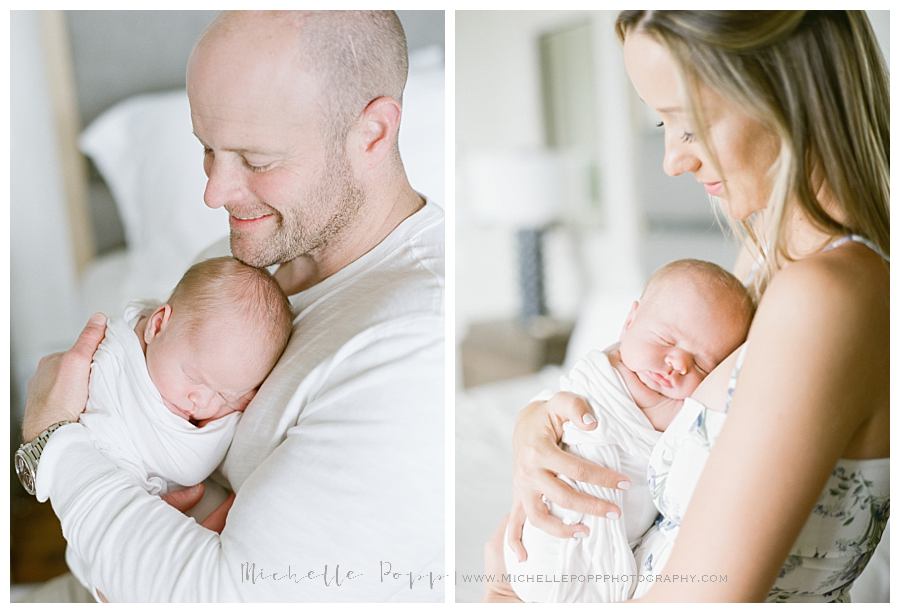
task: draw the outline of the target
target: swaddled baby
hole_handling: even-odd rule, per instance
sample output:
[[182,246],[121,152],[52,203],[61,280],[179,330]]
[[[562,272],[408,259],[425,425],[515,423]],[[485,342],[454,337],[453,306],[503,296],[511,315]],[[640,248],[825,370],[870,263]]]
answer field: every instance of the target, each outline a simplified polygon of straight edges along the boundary
[[87,408],[80,418],[98,448],[135,476],[149,493],[162,494],[174,487],[189,486],[203,481],[223,460],[240,416],[284,350],[292,329],[292,315],[288,300],[268,271],[248,266],[231,257],[224,257],[198,262],[186,272],[164,305],[146,307],[146,303],[130,303],[121,319],[111,320],[92,365]]
[[562,448],[629,476],[632,486],[625,492],[574,481],[558,475],[575,489],[614,502],[622,511],[622,517],[600,518],[571,511],[550,503],[550,511],[569,525],[584,523],[591,533],[564,540],[547,534],[526,521],[522,537],[528,560],[519,562],[509,545],[505,545],[505,560],[513,589],[523,601],[550,602],[618,602],[631,597],[637,570],[632,548],[658,516],[646,481],[649,456],[660,434],[680,410],[683,401],[715,367],[745,340],[753,314],[753,303],[745,288],[733,275],[714,264],[697,260],[678,260],[655,272],[627,316],[618,344],[604,351],[593,351],[561,378],[560,393],[550,398],[550,403],[571,401],[571,392],[587,399],[600,425],[593,431],[582,431],[567,423],[563,427]]

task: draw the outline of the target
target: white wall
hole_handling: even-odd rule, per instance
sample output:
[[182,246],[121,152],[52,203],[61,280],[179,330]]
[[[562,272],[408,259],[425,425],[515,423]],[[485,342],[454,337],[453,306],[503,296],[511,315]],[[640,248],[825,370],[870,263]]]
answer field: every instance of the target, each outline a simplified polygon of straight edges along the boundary
[[[649,135],[660,155],[646,155],[647,129],[642,125],[624,70],[620,46],[613,33],[614,11],[460,12],[456,15],[457,57],[456,89],[457,161],[457,333],[460,340],[470,322],[512,317],[518,308],[514,236],[509,230],[482,227],[474,220],[466,169],[476,152],[541,147],[544,143],[541,81],[538,40],[541,35],[578,22],[591,22],[593,57],[584,59],[593,63],[596,85],[596,134],[601,214],[584,222],[551,231],[545,239],[547,302],[552,315],[575,318],[585,294],[598,286],[610,291],[638,288],[649,267],[659,265],[658,243],[645,229],[642,203],[647,196],[647,176],[661,175],[661,133]],[[665,192],[665,205],[676,217],[695,214],[699,203],[700,215],[709,219],[705,195],[690,179]],[[732,257],[718,230],[712,225],[699,239],[713,244],[693,255],[729,263]],[[515,216],[516,203],[509,202],[510,215]],[[696,244],[696,235],[682,241]],[[670,248],[673,241],[668,239],[663,246]]]
[[[494,151],[504,148],[535,148],[543,145],[543,129],[538,48],[536,42],[540,34],[558,26],[583,20],[588,13],[581,11],[456,11],[456,89],[457,211],[456,260],[458,288],[456,306],[457,330],[462,333],[470,321],[505,317],[517,312],[518,302],[514,237],[508,230],[481,227],[473,222],[466,176],[466,164],[470,155],[478,151]],[[548,267],[557,273],[548,276],[548,300],[553,311],[574,314],[577,304],[577,274],[571,266],[555,262],[572,262],[575,257],[570,240],[558,232],[548,236],[545,246]]]
[[[39,17],[37,12],[11,12],[10,128],[11,174],[10,200],[11,244],[10,313],[11,319],[11,367],[17,389],[24,393],[25,383],[41,355],[63,349],[71,343],[79,325],[73,314],[77,299],[74,268],[67,258],[71,252],[54,122],[44,68],[44,55],[40,44]],[[12,412],[21,414],[22,406],[14,406]]]

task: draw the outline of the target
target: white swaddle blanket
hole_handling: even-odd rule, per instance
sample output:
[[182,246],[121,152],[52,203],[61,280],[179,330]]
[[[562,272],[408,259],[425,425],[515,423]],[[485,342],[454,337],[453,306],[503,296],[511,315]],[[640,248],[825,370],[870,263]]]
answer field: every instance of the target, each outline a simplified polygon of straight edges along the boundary
[[550,511],[568,524],[583,523],[589,527],[591,533],[583,538],[558,538],[547,534],[526,521],[522,539],[528,555],[525,562],[519,563],[509,545],[504,544],[506,566],[514,590],[525,602],[618,602],[628,599],[634,590],[637,572],[632,548],[655,520],[657,513],[650,494],[646,474],[650,454],[660,435],[632,399],[619,374],[602,351],[592,351],[560,380],[560,390],[573,392],[587,399],[599,423],[594,431],[581,431],[567,422],[564,426],[562,447],[575,454],[627,475],[631,481],[631,488],[625,492],[559,477],[579,491],[614,502],[622,511],[622,516],[616,520],[584,515],[550,504]]
[[[149,375],[144,354],[134,328],[143,309],[151,305],[145,302],[132,302],[126,308],[122,318],[109,321],[104,339],[94,356],[91,370],[87,408],[79,420],[89,432],[97,448],[134,476],[150,494],[163,494],[169,490],[200,483],[214,471],[222,461],[229,447],[241,413],[236,412],[198,427],[167,409]],[[66,561],[73,574],[91,591],[94,587],[89,575],[89,568],[67,547]]]
[[149,374],[144,355],[134,328],[146,303],[134,302],[126,307],[123,318],[109,321],[104,339],[94,357],[91,372],[87,408],[80,418],[100,450],[134,475],[150,494],[163,494],[171,487],[189,486],[203,481],[221,463],[229,446],[241,414],[233,413],[211,422],[200,428],[167,409]]

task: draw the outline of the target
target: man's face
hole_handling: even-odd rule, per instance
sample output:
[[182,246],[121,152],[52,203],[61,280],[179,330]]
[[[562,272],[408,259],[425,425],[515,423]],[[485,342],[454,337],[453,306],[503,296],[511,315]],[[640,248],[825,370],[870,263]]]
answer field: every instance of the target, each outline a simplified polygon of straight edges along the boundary
[[203,199],[210,208],[224,207],[229,213],[232,255],[251,266],[264,267],[307,254],[317,259],[354,218],[365,197],[356,182],[343,145],[327,127],[327,109],[322,109],[315,78],[302,70],[302,62],[288,37],[269,32],[267,36],[259,36],[252,22],[246,28],[211,34],[197,47],[188,65],[188,88],[194,132],[204,148],[204,170],[209,178]]

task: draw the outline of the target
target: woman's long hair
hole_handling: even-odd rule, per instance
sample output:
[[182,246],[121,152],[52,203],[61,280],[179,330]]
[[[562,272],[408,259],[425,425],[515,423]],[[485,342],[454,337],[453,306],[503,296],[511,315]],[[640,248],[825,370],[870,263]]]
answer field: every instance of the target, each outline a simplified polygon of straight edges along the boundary
[[[858,233],[875,242],[885,254],[889,254],[889,86],[886,66],[864,11],[622,11],[617,18],[616,31],[621,41],[634,30],[648,34],[669,50],[679,66],[689,94],[694,127],[704,143],[709,143],[697,98],[702,85],[708,86],[739,106],[778,136],[781,149],[769,175],[773,185],[765,213],[731,225],[735,233],[745,233],[766,263],[764,274],[756,275],[755,292],[759,297],[768,280],[789,257],[787,250],[787,216],[801,213],[827,235]],[[846,223],[840,223],[826,211],[816,194],[828,193],[840,206]],[[715,165],[719,165],[714,151],[709,151]]]

